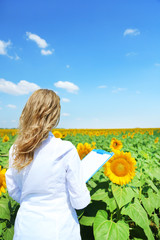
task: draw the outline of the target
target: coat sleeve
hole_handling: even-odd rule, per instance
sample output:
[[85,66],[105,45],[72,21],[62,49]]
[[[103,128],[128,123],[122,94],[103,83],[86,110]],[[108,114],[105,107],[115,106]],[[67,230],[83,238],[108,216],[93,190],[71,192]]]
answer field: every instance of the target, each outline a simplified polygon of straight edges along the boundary
[[9,167],[5,174],[7,189],[9,194],[13,199],[19,203],[20,203],[21,191],[17,183],[17,173],[16,169],[12,168],[12,161],[13,163],[12,152],[13,146],[12,146],[9,152]]
[[86,184],[83,179],[83,174],[81,165],[81,161],[77,152],[76,148],[73,146],[72,150],[67,154],[66,165],[66,174],[67,186],[69,193],[71,203],[72,207],[78,210],[78,209],[82,209],[86,207],[90,202],[91,198],[90,197],[90,193],[88,189],[87,188]]

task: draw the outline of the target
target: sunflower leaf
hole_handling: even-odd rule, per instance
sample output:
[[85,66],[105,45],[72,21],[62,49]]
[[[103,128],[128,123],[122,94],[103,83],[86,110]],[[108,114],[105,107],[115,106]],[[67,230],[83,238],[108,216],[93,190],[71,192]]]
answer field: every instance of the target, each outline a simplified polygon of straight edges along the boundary
[[154,219],[154,221],[158,229],[159,227],[159,219],[156,213],[154,213],[154,217],[153,215]]
[[125,222],[121,221],[119,221],[116,223],[111,220],[108,220],[108,215],[106,211],[100,210],[97,214],[95,218],[93,227],[95,240],[100,240],[98,239],[105,240],[115,239],[118,240],[127,240],[129,237],[129,227]]
[[112,213],[117,207],[116,202],[114,198],[112,196],[111,198],[109,197],[107,191],[106,193],[105,189],[100,189],[96,191],[91,197],[92,200],[98,201],[102,201],[106,203],[107,205],[107,209],[109,209]]
[[8,206],[8,201],[4,199],[1,198],[0,203],[0,219],[5,219],[10,220],[10,212]]
[[80,224],[83,225],[88,226],[92,226],[92,225],[94,221],[94,217],[82,216],[82,218],[80,220]]
[[108,195],[108,193],[104,190],[106,189],[98,189],[91,197],[92,200],[96,200],[97,201],[102,200],[102,201],[106,199]]
[[148,217],[146,212],[137,199],[134,200],[136,201],[132,204],[130,204],[122,209],[121,214],[129,216],[134,222],[142,228],[143,228],[143,229],[145,233],[148,238],[148,239],[153,240],[154,240],[154,239],[153,235],[149,226],[149,222]]
[[142,199],[142,203],[148,214],[151,216],[153,211],[154,211],[154,206],[151,200],[153,200],[149,197],[150,198],[145,198],[142,194],[141,201]]
[[13,239],[14,230],[14,226],[12,224],[11,228],[7,228],[5,232],[4,233],[4,239],[11,240]]
[[152,189],[148,189],[151,191],[148,191],[149,198],[151,199],[152,204],[156,210],[157,209],[160,208],[160,193],[157,194],[152,191],[150,190]]
[[152,181],[150,179],[146,179],[146,181],[148,184],[148,185],[152,187],[152,189],[158,193],[159,193],[159,191]]
[[120,208],[125,205],[131,201],[135,194],[131,188],[129,187],[124,187],[118,186],[114,184],[112,184],[112,192],[115,199],[117,203],[119,208]]

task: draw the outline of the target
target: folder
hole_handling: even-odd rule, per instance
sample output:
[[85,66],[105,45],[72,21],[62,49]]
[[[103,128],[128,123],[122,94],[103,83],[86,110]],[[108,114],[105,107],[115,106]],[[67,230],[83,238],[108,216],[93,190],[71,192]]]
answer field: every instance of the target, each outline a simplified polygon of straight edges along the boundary
[[104,150],[98,149],[94,149],[84,158],[83,158],[81,162],[83,175],[84,181],[87,183],[92,176],[110,159],[114,154],[113,152],[107,152]]

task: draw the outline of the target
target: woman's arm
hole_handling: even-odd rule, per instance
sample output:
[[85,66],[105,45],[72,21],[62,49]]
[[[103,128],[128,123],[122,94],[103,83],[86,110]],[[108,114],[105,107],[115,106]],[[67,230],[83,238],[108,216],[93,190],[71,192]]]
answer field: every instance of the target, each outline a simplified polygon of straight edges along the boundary
[[83,179],[83,174],[81,165],[81,161],[75,147],[73,147],[73,149],[67,154],[66,165],[66,173],[67,185],[69,193],[71,203],[74,209],[82,209],[87,206],[90,202],[91,198],[90,197],[90,193],[86,186],[86,184]]

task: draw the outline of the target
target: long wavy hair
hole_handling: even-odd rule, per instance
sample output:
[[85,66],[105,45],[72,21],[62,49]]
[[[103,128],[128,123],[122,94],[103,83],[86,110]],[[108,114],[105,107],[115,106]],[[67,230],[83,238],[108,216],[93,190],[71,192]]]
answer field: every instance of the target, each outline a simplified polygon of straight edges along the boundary
[[19,171],[25,167],[30,164],[33,159],[35,149],[40,146],[41,142],[47,139],[49,132],[53,128],[57,126],[59,122],[60,118],[60,109],[61,109],[59,96],[51,90],[45,89],[39,89],[32,94],[28,100],[23,110],[19,120],[19,133],[17,138],[13,146],[13,150],[12,155],[14,159],[13,163],[13,167]]

